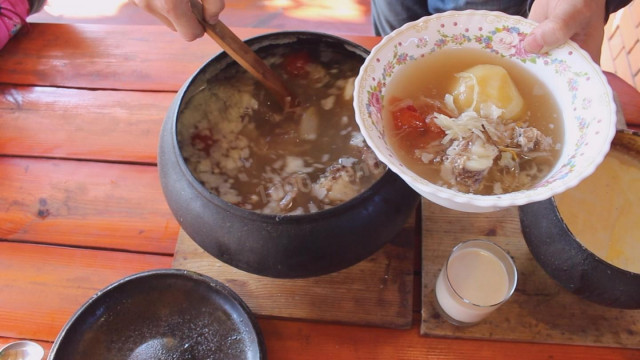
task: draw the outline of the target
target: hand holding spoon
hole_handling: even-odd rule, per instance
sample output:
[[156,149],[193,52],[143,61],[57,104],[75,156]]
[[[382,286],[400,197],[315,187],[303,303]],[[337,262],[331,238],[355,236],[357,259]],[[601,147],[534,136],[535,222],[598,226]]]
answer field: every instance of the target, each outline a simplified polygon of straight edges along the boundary
[[213,24],[210,24],[204,20],[202,4],[196,0],[190,0],[192,10],[198,20],[204,28],[206,33],[212,38],[237,62],[267,88],[284,109],[288,109],[295,101],[292,95],[285,85],[281,77],[274,72],[261,58],[220,20]]

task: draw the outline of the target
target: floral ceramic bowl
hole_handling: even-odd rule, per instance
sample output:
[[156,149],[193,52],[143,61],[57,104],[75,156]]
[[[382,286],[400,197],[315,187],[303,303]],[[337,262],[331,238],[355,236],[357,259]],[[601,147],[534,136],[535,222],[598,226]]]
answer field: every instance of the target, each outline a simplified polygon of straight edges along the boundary
[[[595,170],[608,151],[616,129],[616,108],[611,90],[601,70],[577,44],[570,42],[543,55],[531,54],[525,51],[523,45],[524,38],[535,26],[535,22],[497,12],[479,11],[463,11],[459,12],[449,12],[423,18],[405,25],[384,38],[372,51],[363,65],[356,81],[354,103],[358,124],[367,142],[381,160],[385,163],[417,192],[429,200],[451,209],[470,212],[484,212],[544,200],[576,185]],[[412,172],[399,160],[385,137],[382,116],[385,93],[389,81],[400,68],[415,60],[451,47],[468,47],[482,50],[521,64],[543,82],[549,89],[560,106],[564,124],[564,136],[559,160],[549,174],[541,181],[529,189],[497,195],[481,195],[465,193],[435,185]]]

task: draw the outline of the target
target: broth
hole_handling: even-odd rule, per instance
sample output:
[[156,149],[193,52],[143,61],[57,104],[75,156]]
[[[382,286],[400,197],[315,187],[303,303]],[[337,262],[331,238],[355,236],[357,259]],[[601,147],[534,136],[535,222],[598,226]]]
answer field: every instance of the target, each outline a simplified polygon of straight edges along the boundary
[[[563,131],[561,112],[551,93],[542,82],[521,65],[478,49],[451,48],[442,50],[406,64],[393,75],[385,91],[383,118],[386,139],[401,162],[418,175],[435,184],[459,191],[486,195],[506,193],[530,188],[544,178],[552,169],[560,156]],[[464,134],[457,128],[463,123],[468,125],[468,132]]]
[[613,147],[602,163],[593,174],[584,180],[574,188],[570,189],[555,197],[558,210],[564,222],[580,243],[600,258],[620,268],[640,274],[640,244],[637,233],[637,220],[640,215],[640,160],[637,154],[632,154],[622,149]]
[[226,201],[246,209],[273,214],[303,214],[325,209],[341,204],[368,188],[383,174],[386,168],[367,146],[357,126],[352,103],[354,80],[364,59],[359,55],[345,52],[340,53],[320,46],[299,47],[294,52],[269,54],[265,59],[275,71],[281,75],[301,105],[283,112],[266,91],[253,77],[234,64],[215,75],[202,90],[193,95],[182,107],[178,127],[178,139],[184,159],[195,177],[212,192]]

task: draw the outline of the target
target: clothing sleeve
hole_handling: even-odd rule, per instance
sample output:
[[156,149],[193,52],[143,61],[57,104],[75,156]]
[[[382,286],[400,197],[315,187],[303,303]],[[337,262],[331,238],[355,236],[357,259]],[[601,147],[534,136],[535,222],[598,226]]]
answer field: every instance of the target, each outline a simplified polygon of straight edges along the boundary
[[[632,0],[606,0],[606,12],[605,21],[608,19],[609,15],[616,12],[626,6],[632,2]],[[535,0],[528,0],[528,10],[530,11],[532,5],[534,1]]]

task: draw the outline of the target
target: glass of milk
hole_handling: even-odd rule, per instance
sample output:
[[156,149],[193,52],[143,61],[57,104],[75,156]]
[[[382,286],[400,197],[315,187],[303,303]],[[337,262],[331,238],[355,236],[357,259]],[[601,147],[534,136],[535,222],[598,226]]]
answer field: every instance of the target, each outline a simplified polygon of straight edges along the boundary
[[436,305],[445,319],[454,324],[462,326],[475,324],[483,319],[509,299],[515,289],[517,281],[517,270],[511,257],[499,246],[488,240],[469,240],[456,245],[443,267],[436,282],[435,292],[436,296]]

